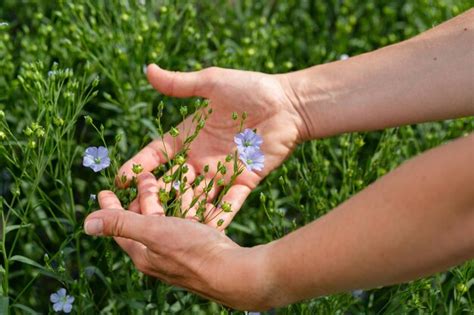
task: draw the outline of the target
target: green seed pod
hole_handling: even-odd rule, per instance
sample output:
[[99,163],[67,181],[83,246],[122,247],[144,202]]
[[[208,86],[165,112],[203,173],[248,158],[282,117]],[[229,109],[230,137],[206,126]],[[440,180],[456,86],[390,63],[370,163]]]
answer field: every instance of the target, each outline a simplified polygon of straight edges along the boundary
[[187,107],[183,106],[182,105],[179,109],[180,113],[182,116],[186,116],[188,112],[188,111]]
[[29,127],[28,127],[24,130],[24,134],[27,136],[31,136],[33,134],[33,130]]
[[132,171],[133,173],[138,175],[139,174],[143,171],[143,166],[142,168],[141,164],[133,164],[132,169]]
[[238,114],[235,112],[233,112],[232,115],[232,120],[237,120],[238,118]]
[[86,122],[86,123],[91,125],[93,124],[93,120],[91,116],[87,115],[85,116],[84,117],[84,118]]
[[224,175],[226,174],[227,170],[225,166],[221,166],[220,171],[221,174]]
[[176,163],[179,165],[183,165],[186,161],[185,157],[181,155],[178,155],[175,159]]
[[224,201],[221,206],[222,210],[225,212],[232,212],[231,204],[228,202]]
[[168,175],[166,175],[164,176],[163,177],[164,184],[165,182],[166,184],[171,182],[173,180],[172,176]]
[[28,146],[30,149],[34,149],[38,146],[37,145],[36,141],[30,140],[28,144]]
[[173,127],[170,129],[170,135],[173,137],[177,137],[179,134],[179,130],[177,128]]

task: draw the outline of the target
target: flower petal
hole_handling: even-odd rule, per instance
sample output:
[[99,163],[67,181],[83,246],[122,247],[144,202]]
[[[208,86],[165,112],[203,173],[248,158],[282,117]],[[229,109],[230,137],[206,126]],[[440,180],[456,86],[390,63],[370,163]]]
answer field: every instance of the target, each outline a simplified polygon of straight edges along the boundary
[[72,296],[68,296],[67,298],[67,302],[65,303],[72,304],[75,300],[76,299]]
[[63,312],[66,313],[70,313],[72,309],[72,305],[68,303],[65,303],[62,308]]
[[103,169],[101,165],[99,164],[94,164],[89,167],[96,173],[99,172]]
[[53,305],[53,310],[56,312],[58,312],[62,310],[63,308],[63,304],[62,302],[58,302],[54,304]]
[[106,157],[102,159],[100,165],[103,167],[101,168],[106,168],[110,166],[111,162],[110,158],[108,157]]
[[84,155],[83,162],[83,166],[86,167],[91,167],[91,165],[95,164],[94,158],[90,155],[86,155],[85,157]]
[[66,296],[67,291],[66,290],[65,288],[60,288],[57,292],[57,293],[59,297],[63,297]]
[[85,155],[91,155],[94,159],[97,155],[98,151],[97,147],[90,147],[85,150]]
[[57,303],[59,301],[59,297],[57,293],[52,293],[50,296],[50,302],[55,303]]
[[99,147],[98,148],[98,153],[97,153],[99,158],[103,159],[108,158],[108,149],[102,146],[101,146]]

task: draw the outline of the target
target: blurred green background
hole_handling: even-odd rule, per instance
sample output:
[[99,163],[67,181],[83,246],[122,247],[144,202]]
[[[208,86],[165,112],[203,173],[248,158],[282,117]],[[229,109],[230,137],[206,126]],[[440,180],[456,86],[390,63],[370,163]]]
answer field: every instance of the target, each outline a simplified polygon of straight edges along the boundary
[[[166,103],[163,124],[168,127],[180,122],[179,106],[192,106],[193,100],[169,99],[150,88],[143,73],[143,66],[152,62],[168,69],[187,71],[216,66],[274,73],[288,72],[339,59],[344,54],[352,56],[409,38],[469,9],[471,1],[363,1],[359,0],[337,1],[131,1],[105,0],[51,1],[1,0],[0,5],[0,108],[6,115],[0,127],[6,138],[0,140],[0,185],[2,216],[0,314],[45,314],[53,312],[48,296],[62,286],[75,298],[73,312],[80,314],[228,314],[230,310],[138,273],[131,262],[112,241],[87,237],[80,231],[84,217],[98,206],[89,200],[89,195],[107,187],[117,166],[135,153],[155,136],[154,117],[159,101]],[[271,174],[252,194],[228,230],[228,235],[244,246],[266,243],[314,220],[407,159],[425,150],[474,130],[473,117],[462,119],[409,126],[377,132],[344,135],[302,144],[283,166]],[[472,261],[447,272],[406,284],[360,292],[350,292],[299,303],[271,312],[285,314],[473,314],[474,270]],[[105,177],[98,177],[80,166],[84,147],[101,144],[99,133],[84,122],[83,115],[90,115],[104,135],[104,140],[114,148],[114,164]],[[45,133],[29,135],[24,131],[34,123],[39,124]],[[97,76],[101,79],[97,87],[93,82]]]

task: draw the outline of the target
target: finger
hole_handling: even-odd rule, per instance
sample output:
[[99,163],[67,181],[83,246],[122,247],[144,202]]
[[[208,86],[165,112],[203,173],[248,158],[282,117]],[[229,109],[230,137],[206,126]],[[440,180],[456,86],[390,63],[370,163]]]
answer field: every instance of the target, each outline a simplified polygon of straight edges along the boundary
[[177,72],[164,70],[155,64],[150,64],[147,68],[147,76],[149,81],[156,90],[166,95],[176,97],[190,97],[195,96],[208,97],[209,92],[213,84],[214,73],[218,71],[218,69],[214,68],[205,69],[200,71],[183,73],[185,72]]
[[101,208],[106,209],[123,209],[119,199],[117,197],[112,191],[105,190],[100,192],[99,191],[98,198],[99,204]]
[[139,199],[140,198],[136,198],[130,203],[129,207],[129,211],[130,211],[141,214]]
[[142,272],[147,273],[149,269],[148,264],[148,252],[146,246],[136,241],[130,239],[119,237],[114,237],[114,239],[121,248],[129,255],[137,269]]
[[158,195],[159,190],[157,180],[153,174],[149,172],[144,172],[146,173],[141,173],[138,177],[137,187],[138,189],[138,196],[140,204],[140,209],[142,214],[147,215],[159,214],[164,215],[164,211],[162,207],[159,202]]
[[213,207],[206,215],[206,224],[219,230],[222,231],[229,225],[237,213],[240,209],[250,193],[251,193],[251,189],[245,185],[237,184],[233,185],[222,199],[221,204],[225,202],[229,203],[231,206],[231,212],[224,212],[221,207]]
[[194,192],[192,188],[188,183],[184,188],[184,192],[179,192],[178,195],[181,199],[181,208],[186,218],[190,218],[194,217],[195,213],[192,212],[191,204],[193,200],[194,196]]
[[161,164],[165,163],[174,157],[177,152],[182,149],[181,137],[173,137],[168,133],[161,138],[154,140],[145,147],[136,155],[128,161],[120,168],[116,181],[117,186],[122,187],[126,186],[133,177],[137,177],[133,170],[133,165],[141,165],[144,171],[152,171]]
[[215,178],[213,181],[212,178],[206,178],[198,184],[194,189],[194,196],[198,198],[198,200],[205,200],[208,202],[212,201],[217,195],[220,191],[220,187],[217,186],[217,182],[218,178]]
[[84,227],[86,234],[96,236],[109,236],[120,237],[134,240],[143,244],[148,247],[153,245],[153,241],[156,241],[157,235],[151,235],[159,231],[166,229],[165,222],[160,220],[166,218],[161,216],[153,216],[153,217],[141,215],[133,212],[113,209],[107,209],[105,210],[99,210],[94,212],[87,217],[84,224]]
[[206,213],[210,213],[215,207],[214,205],[210,203],[204,202],[204,208],[201,214],[199,215],[197,214],[198,210],[202,205],[202,201],[195,203],[195,205],[189,209],[185,216],[187,219],[191,219],[200,222],[204,222]]

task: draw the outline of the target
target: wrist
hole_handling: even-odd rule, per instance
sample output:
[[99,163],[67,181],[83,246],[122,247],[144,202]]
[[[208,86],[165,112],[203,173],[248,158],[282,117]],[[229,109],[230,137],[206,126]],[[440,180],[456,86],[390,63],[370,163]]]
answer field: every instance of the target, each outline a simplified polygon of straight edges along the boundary
[[331,126],[326,116],[333,114],[326,111],[330,106],[332,101],[328,82],[324,77],[321,66],[317,66],[307,69],[280,75],[280,81],[284,82],[282,85],[294,111],[299,118],[300,124],[297,126],[300,134],[300,142],[307,141],[332,135]]

